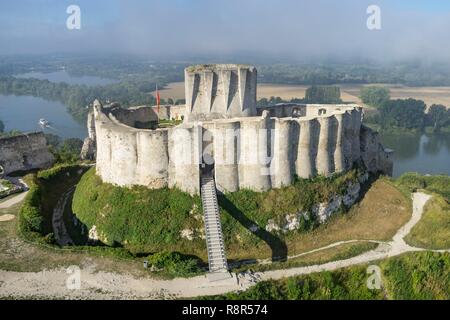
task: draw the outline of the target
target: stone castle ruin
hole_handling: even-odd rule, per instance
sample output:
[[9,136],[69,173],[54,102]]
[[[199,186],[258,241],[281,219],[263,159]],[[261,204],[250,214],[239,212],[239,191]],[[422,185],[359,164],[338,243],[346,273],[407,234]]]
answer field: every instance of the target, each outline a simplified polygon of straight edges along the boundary
[[103,106],[96,100],[88,119],[89,136],[85,141],[83,152],[84,158],[92,158],[96,153],[96,172],[103,181],[121,186],[143,185],[149,188],[178,188],[191,194],[200,194],[203,208],[210,281],[216,281],[230,279],[221,227],[219,207],[216,190],[223,192],[232,192],[242,189],[261,191],[290,185],[295,177],[308,178],[318,175],[327,176],[348,170],[356,164],[369,172],[392,173],[391,153],[382,147],[376,133],[362,125],[363,109],[356,105],[322,105],[288,104],[260,108],[256,108],[257,72],[254,67],[245,65],[200,65],[185,68],[185,88],[186,102],[182,123],[171,127],[164,127],[159,121],[178,117],[180,109],[168,107],[163,109],[145,106],[124,109],[117,104]]
[[171,112],[166,109],[158,114],[154,108],[146,106],[125,109],[116,104],[102,106],[97,100],[88,120],[89,136],[85,143],[85,154],[96,152],[96,171],[103,181],[121,186],[143,185],[152,188],[176,187],[192,194],[199,193],[202,172],[209,172],[214,178],[217,189],[223,192],[233,192],[243,188],[260,191],[289,185],[295,177],[308,178],[318,175],[327,176],[348,170],[356,163],[370,172],[392,173],[391,152],[381,146],[377,133],[362,125],[363,109],[355,104],[332,105],[286,104],[260,108],[256,108],[257,72],[255,67],[246,65],[199,65],[185,68],[185,88],[186,102],[183,122],[176,126],[165,128],[158,127],[158,121],[171,117]]
[[14,172],[21,171],[26,171],[36,169],[48,168],[54,163],[54,157],[49,151],[44,133],[40,132],[34,132],[32,133],[22,134],[10,137],[4,137],[0,138],[0,175],[7,175]]

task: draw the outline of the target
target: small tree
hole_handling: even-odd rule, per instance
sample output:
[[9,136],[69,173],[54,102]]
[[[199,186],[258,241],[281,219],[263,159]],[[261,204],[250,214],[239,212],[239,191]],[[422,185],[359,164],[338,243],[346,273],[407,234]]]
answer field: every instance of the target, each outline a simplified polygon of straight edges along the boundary
[[3,133],[5,128],[4,124],[0,119],[0,133]]
[[390,99],[390,90],[384,87],[368,86],[370,87],[365,87],[361,89],[360,93],[360,97],[363,102],[364,103],[370,106],[374,107],[379,108]]
[[307,89],[305,95],[305,102],[308,103],[341,103],[342,101],[340,97],[340,88],[336,86],[312,86]]
[[426,116],[426,124],[433,127],[433,131],[435,132],[439,132],[441,128],[445,126],[450,124],[450,113],[444,105],[439,105],[433,104],[430,108]]

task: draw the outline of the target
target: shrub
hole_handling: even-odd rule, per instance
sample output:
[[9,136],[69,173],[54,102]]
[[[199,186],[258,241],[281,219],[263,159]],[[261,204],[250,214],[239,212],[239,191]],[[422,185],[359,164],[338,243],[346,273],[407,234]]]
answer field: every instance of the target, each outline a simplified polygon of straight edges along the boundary
[[393,299],[417,299],[421,300],[426,299],[450,299],[450,256],[447,252],[443,254],[427,252],[411,254],[387,260],[382,263],[382,268],[389,297]]
[[417,173],[405,173],[395,181],[400,187],[405,188],[410,192],[412,192],[418,189],[424,189],[441,195],[447,199],[450,199],[450,177],[445,175],[424,176]]
[[364,103],[374,107],[380,107],[390,99],[390,92],[388,88],[382,87],[372,86],[368,86],[370,87],[365,87],[361,89],[360,97],[361,99]]
[[41,198],[41,189],[36,179],[32,179],[34,180],[29,181],[29,191],[19,212],[19,225],[20,231],[25,232],[36,232],[40,233],[42,230],[43,218],[41,214],[40,204]]
[[78,173],[80,169],[83,170],[79,165],[75,164],[60,164],[46,170],[39,171],[37,177],[40,179],[48,181],[57,178],[65,177],[69,175],[76,174]]
[[200,273],[199,262],[197,259],[186,256],[176,252],[161,251],[163,252],[156,253],[147,257],[149,264],[159,269],[163,269],[168,274],[174,276],[191,276]]

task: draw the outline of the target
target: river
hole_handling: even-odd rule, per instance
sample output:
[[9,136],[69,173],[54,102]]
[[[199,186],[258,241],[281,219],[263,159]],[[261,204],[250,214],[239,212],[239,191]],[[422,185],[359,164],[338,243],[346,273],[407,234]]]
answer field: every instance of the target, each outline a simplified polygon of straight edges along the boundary
[[[55,134],[64,138],[77,138],[84,139],[87,135],[87,130],[86,125],[78,122],[67,112],[65,105],[59,102],[45,100],[40,98],[29,96],[0,95],[0,119],[5,123],[5,131],[18,130],[25,132],[32,131],[43,131],[47,133]],[[37,122],[42,118],[47,119],[50,123],[49,127],[43,129]]]
[[450,174],[450,133],[432,134],[420,134],[382,133],[381,140],[384,146],[388,148],[394,149],[394,167],[393,176],[397,177],[406,172],[418,172],[422,174]]
[[[64,138],[77,138],[84,139],[87,135],[87,131],[86,124],[78,122],[68,113],[64,104],[54,101],[48,101],[40,98],[28,96],[0,95],[0,119],[4,122],[6,131],[15,130],[19,130],[24,132],[33,131],[42,131],[54,134]],[[117,82],[116,80],[102,78],[94,76],[72,76],[64,70],[60,70],[48,73],[38,72],[32,72],[14,75],[19,78],[28,78],[45,79],[54,82],[64,82],[73,85],[85,85],[90,86],[105,85]],[[37,123],[42,117],[50,122],[49,127],[43,128]]]
[[39,72],[32,72],[19,74],[14,77],[21,78],[34,78],[42,80],[48,80],[51,82],[64,82],[70,85],[84,85],[91,86],[106,85],[119,82],[116,80],[110,79],[93,76],[73,76],[68,73],[64,70],[55,71],[47,73]]

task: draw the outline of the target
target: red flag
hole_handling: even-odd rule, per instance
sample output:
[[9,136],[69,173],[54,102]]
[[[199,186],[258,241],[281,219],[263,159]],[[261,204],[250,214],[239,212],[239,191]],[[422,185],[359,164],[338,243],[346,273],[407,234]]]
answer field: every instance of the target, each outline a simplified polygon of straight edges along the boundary
[[160,96],[157,85],[156,86],[156,92],[157,108],[157,112],[159,115],[160,109]]

